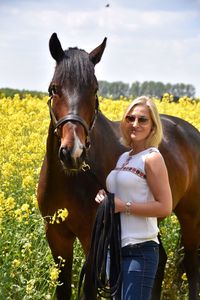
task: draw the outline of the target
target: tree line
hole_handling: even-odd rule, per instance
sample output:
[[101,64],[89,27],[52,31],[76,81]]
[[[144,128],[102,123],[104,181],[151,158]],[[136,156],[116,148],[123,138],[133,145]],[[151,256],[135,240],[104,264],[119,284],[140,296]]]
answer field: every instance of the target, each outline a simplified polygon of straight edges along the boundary
[[[121,81],[112,82],[104,81],[98,81],[99,85],[99,94],[103,97],[115,99],[119,99],[121,96],[129,98],[131,97],[134,98],[143,95],[151,96],[161,98],[163,94],[168,93],[173,95],[175,100],[183,96],[187,96],[193,98],[195,97],[195,88],[193,85],[180,83],[174,84],[169,83],[165,84],[161,82],[149,81],[145,81],[141,83],[137,81],[131,84],[125,83]],[[23,90],[8,88],[0,88],[0,97],[6,96],[7,97],[12,97],[16,94],[19,94],[20,98],[26,97],[26,94],[30,94],[39,98],[45,97],[48,93],[37,91]]]
[[99,81],[99,93],[101,96],[115,99],[119,99],[121,96],[129,98],[132,97],[134,98],[143,95],[153,96],[155,97],[162,98],[162,95],[166,93],[172,94],[175,98],[179,98],[183,96],[187,96],[192,98],[195,97],[195,88],[193,85],[180,83],[174,84],[169,83],[165,84],[161,82],[149,81],[145,81],[141,83],[137,81],[130,85],[121,81],[113,82]]
[[42,99],[44,96],[48,95],[48,93],[42,92],[41,91],[29,90],[21,89],[23,90],[8,88],[0,88],[0,95],[1,99],[3,97],[9,97],[13,98],[15,94],[18,94],[20,98],[25,98],[27,94],[29,94],[31,95]]

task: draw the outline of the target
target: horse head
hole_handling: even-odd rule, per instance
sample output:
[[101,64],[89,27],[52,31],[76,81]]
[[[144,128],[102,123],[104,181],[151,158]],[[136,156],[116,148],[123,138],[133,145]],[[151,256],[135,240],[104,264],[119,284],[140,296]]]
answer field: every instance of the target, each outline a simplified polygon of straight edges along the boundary
[[98,111],[98,100],[97,96],[98,84],[95,74],[94,66],[100,61],[106,45],[106,37],[102,43],[92,51],[88,53],[75,47],[64,51],[58,38],[56,33],[53,33],[50,39],[49,44],[50,52],[56,63],[55,71],[49,87],[50,98],[48,102],[53,127],[60,141],[58,153],[59,159],[66,170],[74,172],[81,169],[84,164],[87,150],[90,144],[90,132],[93,128]]

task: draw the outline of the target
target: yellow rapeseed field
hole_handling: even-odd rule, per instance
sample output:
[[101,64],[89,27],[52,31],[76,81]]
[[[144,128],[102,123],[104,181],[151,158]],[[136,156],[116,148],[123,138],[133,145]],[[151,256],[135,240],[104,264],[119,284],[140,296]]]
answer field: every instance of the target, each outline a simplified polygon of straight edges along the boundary
[[[13,98],[0,98],[0,105],[0,228],[0,269],[0,299],[29,300],[54,299],[55,289],[59,272],[59,266],[54,264],[45,236],[43,221],[38,210],[36,198],[36,187],[44,154],[49,120],[49,114],[47,106],[47,96],[42,99],[28,95],[23,100],[17,95]],[[167,266],[168,271],[163,286],[163,290],[166,295],[170,295],[173,285],[177,299],[187,299],[187,280],[184,273],[178,284],[176,282],[176,273],[172,266],[176,258],[176,245],[179,234],[179,226],[177,218],[173,215],[161,225],[161,232],[169,258]],[[155,99],[159,112],[177,116],[189,121],[200,131],[200,101],[192,100],[186,97],[181,98],[178,103],[173,103],[170,96],[166,93],[162,101]],[[100,110],[111,120],[120,120],[125,109],[131,101],[123,98],[115,101],[100,97]],[[75,299],[76,290],[80,265],[84,258],[79,244],[77,242],[74,261],[73,294]],[[57,215],[53,216],[52,222],[59,222],[67,218],[67,211],[58,211]],[[60,266],[65,262],[60,256]]]

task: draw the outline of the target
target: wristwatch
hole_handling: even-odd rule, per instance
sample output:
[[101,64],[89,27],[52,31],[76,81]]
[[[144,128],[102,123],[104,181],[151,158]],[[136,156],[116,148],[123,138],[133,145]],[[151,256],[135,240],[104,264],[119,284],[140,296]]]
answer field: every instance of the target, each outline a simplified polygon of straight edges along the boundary
[[128,201],[128,202],[125,203],[125,213],[126,215],[130,215],[131,214],[130,210],[132,203]]

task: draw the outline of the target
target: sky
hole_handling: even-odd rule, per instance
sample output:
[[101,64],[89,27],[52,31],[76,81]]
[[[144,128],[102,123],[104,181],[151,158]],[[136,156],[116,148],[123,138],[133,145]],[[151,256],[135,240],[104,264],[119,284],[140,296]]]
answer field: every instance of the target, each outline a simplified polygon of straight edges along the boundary
[[104,37],[107,37],[107,45],[101,60],[95,67],[96,76],[98,80],[105,80],[110,82],[119,81],[130,84],[136,81],[142,82],[147,81],[159,81],[174,84],[179,83],[192,84],[196,89],[196,96],[200,97],[200,0],[76,0],[0,0],[0,88],[5,87],[42,91],[47,92],[54,71],[55,63],[49,52],[49,40],[53,32],[56,32],[64,50],[76,46],[83,49],[89,53],[103,41]]

